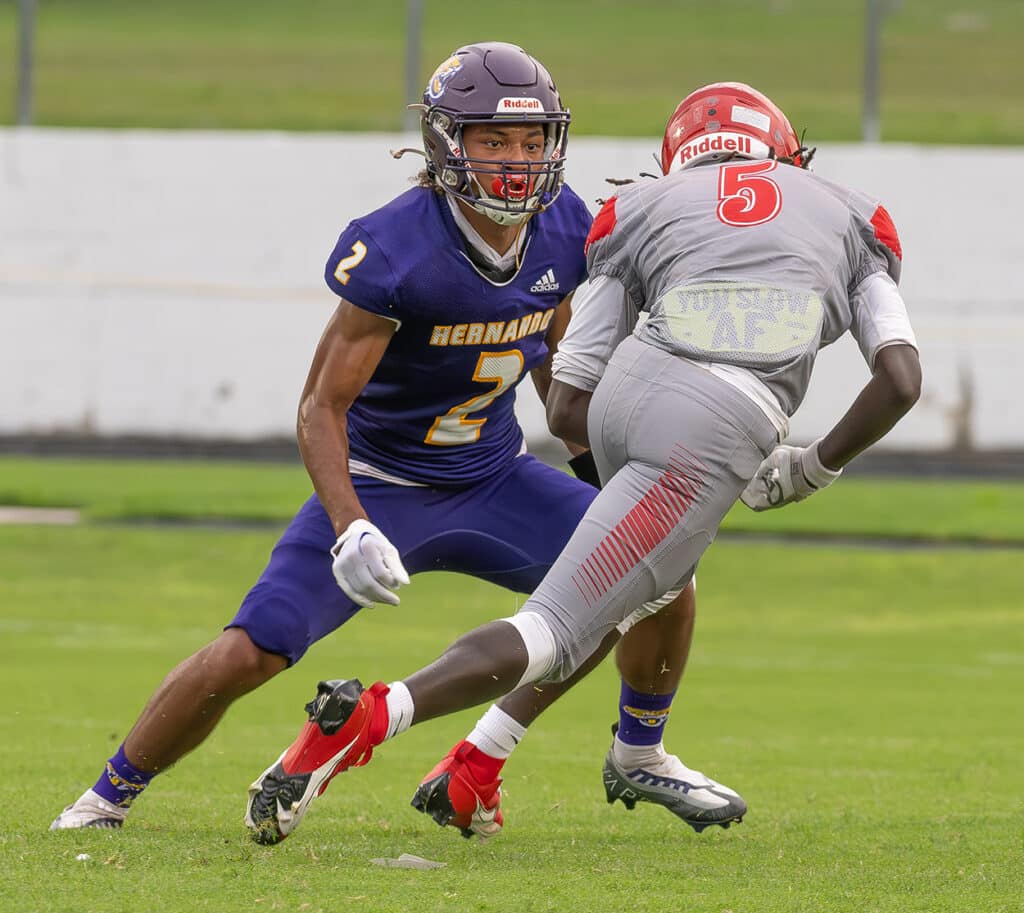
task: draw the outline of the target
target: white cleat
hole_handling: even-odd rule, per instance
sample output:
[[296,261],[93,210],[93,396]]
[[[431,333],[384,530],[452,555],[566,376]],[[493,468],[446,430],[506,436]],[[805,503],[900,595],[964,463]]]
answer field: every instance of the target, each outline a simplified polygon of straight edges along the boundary
[[116,806],[89,789],[73,804],[66,807],[50,825],[49,830],[54,831],[87,828],[115,829],[121,827],[127,815],[127,809]]
[[638,802],[649,802],[661,805],[677,816],[699,833],[712,824],[727,828],[733,822],[740,823],[747,810],[746,802],[735,791],[686,766],[674,755],[665,755],[656,762],[637,766],[620,764],[615,757],[615,743],[607,755],[602,773],[608,802],[613,803],[618,799],[631,811]]

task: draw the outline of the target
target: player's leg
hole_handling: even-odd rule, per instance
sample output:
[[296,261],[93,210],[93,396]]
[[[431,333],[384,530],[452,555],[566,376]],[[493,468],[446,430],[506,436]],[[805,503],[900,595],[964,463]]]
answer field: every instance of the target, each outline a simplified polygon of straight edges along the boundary
[[[391,499],[378,505],[383,518],[370,514],[400,552],[407,571],[444,570],[469,574],[521,592],[540,580],[597,491],[590,486],[549,467],[529,455],[516,460],[510,472],[462,489],[397,488],[390,485]],[[345,683],[323,682],[307,708],[308,720],[298,740],[251,785],[246,821],[256,842],[276,844],[293,831],[313,800],[340,770],[365,763],[383,734],[375,723],[366,738],[343,744],[327,736],[338,730],[338,716],[380,721],[382,691],[335,687]],[[405,692],[404,683],[393,683],[388,699],[396,707]],[[562,505],[572,518],[571,525],[559,511],[553,520],[549,515],[552,504]],[[355,722],[344,731],[355,730]]]
[[[663,736],[692,640],[695,608],[695,581],[670,608],[646,618],[643,610],[618,625],[624,635],[615,652],[621,679],[619,719],[613,728],[613,742],[605,760],[602,775],[609,804],[620,798],[630,810],[638,800],[658,803],[687,820],[688,809],[675,801],[679,790],[700,782],[727,796],[738,811],[746,806],[736,792],[691,769],[664,749]],[[597,391],[588,416],[596,466],[603,478],[616,471],[624,459],[658,460],[650,443],[665,434],[657,424],[644,426],[643,419],[658,415],[658,404],[629,405],[629,396],[620,396],[616,376],[627,386],[653,385],[651,399],[663,399],[658,390],[663,385],[685,397],[702,401],[714,414],[718,395],[733,392],[715,388],[718,381],[712,381],[708,391],[690,389],[703,386],[700,375],[665,354],[630,342],[616,356],[616,365],[605,384]],[[772,432],[757,411],[733,394],[725,398],[735,407],[735,423],[758,429],[762,447],[771,443]],[[668,467],[692,464],[675,446],[661,455]],[[682,426],[682,416],[670,407],[664,417],[667,428]],[[731,457],[737,476],[747,473],[740,450]],[[640,412],[630,442],[624,433],[631,416]],[[699,479],[702,471],[697,466],[690,474]],[[689,422],[701,425],[696,415]]]
[[[465,739],[461,741],[422,779],[412,803],[418,810],[440,809],[434,817],[439,824],[456,827],[467,837],[474,833],[484,836],[496,836],[505,822],[500,806],[501,773],[505,763],[525,736],[528,726],[615,650],[621,678],[619,716],[632,704],[624,703],[629,695],[640,694],[632,703],[670,704],[684,669],[692,636],[695,604],[692,582],[678,594],[668,593],[667,604],[656,613],[657,638],[631,636],[630,622],[622,623],[627,636],[621,640],[619,630],[609,635],[582,665],[564,682],[535,683],[516,689],[488,709]],[[434,795],[441,787],[448,792],[448,804],[439,804]],[[648,631],[646,618],[635,626]]]
[[[257,777],[250,787],[245,820],[255,841],[266,844],[278,843],[298,826],[314,800],[325,791],[335,774],[369,760],[373,747],[389,734],[380,699],[389,689],[381,683],[365,691],[356,683],[321,682],[313,699],[306,705],[307,721],[298,739]],[[410,575],[426,570],[459,569],[458,562],[476,554],[480,537],[475,529],[462,527],[458,521],[479,488],[442,490],[424,486],[401,486],[368,477],[354,480],[360,500],[371,519],[397,548]],[[411,713],[411,701],[402,682],[393,683],[389,695],[395,723],[401,723],[404,694]],[[342,745],[334,738],[347,721],[346,734],[365,724],[365,731]],[[333,579],[328,555],[324,565],[330,588],[344,599]],[[522,554],[509,559],[522,564]]]
[[467,838],[475,834],[485,838],[497,835],[505,824],[501,805],[501,772],[506,761],[525,736],[529,724],[605,659],[620,637],[616,632],[608,637],[567,681],[555,683],[531,683],[518,688],[490,707],[467,736],[450,749],[446,756],[428,772],[419,785],[412,799],[412,807],[431,816],[439,825],[455,827]]
[[171,670],[155,691],[117,752],[108,760],[94,786],[56,819],[50,829],[120,826],[132,804],[153,779],[202,742],[215,727],[233,701],[261,685],[299,658],[314,640],[346,619],[356,609],[333,583],[328,552],[334,540],[329,521],[314,496],[303,506],[272,552],[267,568],[247,595],[234,619],[221,635]]
[[[666,753],[662,739],[670,708],[684,668],[692,638],[695,609],[692,581],[667,607],[653,614],[644,606],[618,627],[626,632],[616,646],[618,631],[605,636],[598,648],[565,681],[537,683],[520,688],[491,708],[468,736],[422,781],[412,805],[432,815],[439,824],[456,826],[467,837],[474,833],[493,837],[504,823],[498,806],[501,765],[527,730],[515,721],[535,718],[598,664],[614,646],[621,679],[619,721],[613,727],[613,743],[605,759],[602,776],[609,804],[620,799],[631,811],[639,800],[662,805],[700,832],[708,823],[708,810],[724,811],[714,823],[726,826],[745,815],[746,805],[737,792],[682,763],[677,756]],[[417,705],[416,716],[430,711]]]
[[[436,789],[439,779],[445,776],[455,816],[447,823],[465,833],[474,832],[494,836],[503,826],[500,788],[502,767],[525,735],[528,726],[610,652],[616,638],[610,637],[568,681],[523,687],[490,707],[463,741],[458,742],[424,777],[412,803],[419,809],[428,805],[424,797]],[[534,590],[572,534],[598,490],[561,474],[522,459],[514,472],[488,495],[486,518],[493,528],[480,529],[487,542],[503,541],[506,546],[533,557],[528,565],[516,568],[514,561],[505,560],[506,572],[488,578],[511,589]],[[620,718],[638,706],[664,709],[660,725],[649,731],[626,726],[614,744],[624,764],[636,759],[650,761],[654,750],[679,763],[663,751],[660,734],[684,668],[693,630],[696,603],[691,587],[659,609],[654,638],[629,633],[615,652],[620,669],[629,668],[629,677],[623,676],[617,713]],[[619,466],[608,461],[625,455],[600,452],[602,474],[608,479]],[[548,504],[560,505],[557,513],[546,510]],[[545,505],[543,519],[536,505]]]
[[[565,680],[537,682],[519,688],[488,710],[471,733],[422,781],[411,804],[435,819],[438,824],[456,826],[464,835],[492,836],[500,831],[504,821],[499,806],[500,767],[527,731],[516,719],[533,719],[591,671],[617,643],[616,660],[620,670],[620,721],[627,721],[619,737],[620,722],[613,725],[613,744],[606,757],[602,776],[609,803],[620,798],[631,810],[639,800],[661,804],[699,831],[708,825],[709,808],[721,815],[715,822],[727,827],[731,821],[741,819],[747,808],[738,794],[683,764],[663,748],[662,733],[687,657],[692,636],[695,609],[692,583],[669,593],[669,605],[652,614],[656,602],[643,605],[603,638],[595,651]],[[460,658],[451,654],[445,659],[475,674],[465,656],[485,653],[485,643],[466,644],[469,653]],[[436,711],[429,701],[416,696],[414,714],[417,722]],[[473,690],[472,677],[458,687]],[[681,802],[678,794],[692,791],[692,797]],[[416,691],[413,678],[406,681]]]
[[[367,763],[376,745],[405,731],[410,725],[465,708],[544,678],[550,670],[560,682],[570,678],[596,649],[608,650],[619,637],[615,625],[655,596],[655,579],[628,580],[613,593],[617,605],[602,597],[598,605],[578,605],[580,598],[559,585],[551,596],[552,578],[560,576],[594,546],[591,534],[608,526],[602,511],[593,512],[603,501],[613,503],[612,512],[621,517],[623,510],[616,497],[617,478],[596,500],[587,518],[593,518],[593,527],[579,529],[538,591],[516,616],[481,626],[453,643],[438,660],[403,680],[388,686],[380,682],[365,690],[356,679],[321,682],[315,700],[309,705],[310,719],[284,755],[295,759],[305,754],[331,758],[332,773]],[[450,771],[439,775],[433,789],[418,792],[423,811],[446,823],[456,817],[452,802],[461,799],[458,788],[452,793]],[[277,807],[277,815],[253,834],[261,842],[276,842],[292,830],[292,809],[299,807],[290,791],[279,796],[270,791],[260,801]],[[478,808],[472,832],[488,834],[488,819],[496,806]],[[556,607],[562,599],[568,604],[564,617]],[[539,596],[542,600],[542,612],[531,609]],[[487,798],[467,796],[474,804]]]
[[[626,618],[680,581],[685,581],[716,532],[719,523],[774,442],[775,431],[758,409],[737,391],[699,369],[680,365],[678,383],[650,383],[625,371],[632,383],[619,385],[617,427],[633,426],[630,439],[636,450],[595,501],[542,585],[516,616],[482,626],[454,642],[438,660],[404,680],[398,698],[381,682],[366,691],[355,681],[327,683],[320,700],[348,706],[322,735],[342,752],[338,769],[365,763],[374,745],[430,718],[462,709],[533,681],[568,679]],[[688,785],[677,801],[689,809],[686,819],[695,826],[734,820],[742,811],[708,782]]]
[[[459,522],[474,528],[475,549],[460,558],[458,569],[517,592],[530,592],[539,584],[598,492],[594,486],[546,466],[529,455],[515,460],[508,471],[492,481],[475,505],[469,505]],[[504,763],[525,734],[527,726],[571,684],[542,692],[528,686],[488,709],[466,739],[461,740],[426,774],[412,802],[415,808],[425,807],[424,792],[443,782],[449,793],[454,814],[450,820],[438,822],[459,828],[466,837],[474,832],[491,837],[502,829],[500,774]],[[595,666],[614,645],[611,639],[600,656],[593,657]]]
[[502,698],[496,705],[525,726],[533,722],[560,697],[595,668],[613,651],[621,681],[642,694],[659,695],[673,693],[677,690],[684,671],[692,639],[696,614],[695,581],[691,582],[676,595],[672,590],[663,601],[667,604],[656,612],[644,613],[642,617],[626,620],[606,642],[586,660],[574,674],[563,682],[547,682],[522,688]]
[[[741,820],[747,805],[738,793],[682,763],[678,757],[664,750],[663,736],[692,640],[692,624],[680,635],[677,619],[668,618],[666,610],[638,620],[628,619],[619,628],[627,628],[615,654],[622,682],[619,721],[612,726],[613,740],[602,769],[602,778],[609,804],[619,799],[631,811],[639,800],[661,805],[701,831],[705,825],[701,808],[693,820],[693,807],[679,800],[680,793],[685,794],[695,787],[712,790],[718,797],[726,797],[736,820]],[[693,591],[691,584],[679,601],[684,602]],[[718,823],[728,826],[730,819]]]
[[268,680],[287,665],[283,658],[260,650],[241,629],[229,629],[176,667],[157,688],[124,741],[105,765],[96,783],[53,821],[51,831],[86,827],[113,828],[122,826],[133,802],[156,776],[205,739],[234,700]]

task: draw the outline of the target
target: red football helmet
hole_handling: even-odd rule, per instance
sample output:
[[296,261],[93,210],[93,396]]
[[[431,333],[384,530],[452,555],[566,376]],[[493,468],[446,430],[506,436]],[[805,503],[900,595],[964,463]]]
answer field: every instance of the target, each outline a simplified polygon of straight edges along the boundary
[[766,96],[746,84],[731,82],[719,82],[697,89],[681,101],[667,124],[662,147],[661,163],[664,175],[705,161],[736,157],[752,159],[773,158],[804,167],[810,159],[784,113]]

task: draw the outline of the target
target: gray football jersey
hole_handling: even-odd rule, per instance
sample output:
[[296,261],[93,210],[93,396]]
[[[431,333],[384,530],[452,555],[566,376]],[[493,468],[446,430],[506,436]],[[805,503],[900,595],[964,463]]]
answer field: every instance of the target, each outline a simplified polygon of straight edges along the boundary
[[599,212],[587,242],[590,278],[606,275],[620,280],[637,307],[650,315],[634,334],[651,345],[696,360],[749,368],[770,389],[788,416],[793,414],[804,397],[817,351],[840,337],[852,325],[851,294],[866,277],[883,271],[899,282],[901,251],[897,233],[886,211],[875,200],[793,166],[765,160],[707,164],[623,189]]

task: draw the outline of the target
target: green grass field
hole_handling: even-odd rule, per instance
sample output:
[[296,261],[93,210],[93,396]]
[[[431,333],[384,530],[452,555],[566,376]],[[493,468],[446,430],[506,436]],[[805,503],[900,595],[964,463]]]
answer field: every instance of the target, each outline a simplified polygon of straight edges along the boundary
[[[1020,912],[1024,886],[1020,865],[1024,735],[1017,719],[1024,686],[1024,622],[1018,549],[912,551],[736,541],[724,535],[701,563],[698,625],[693,657],[669,726],[669,745],[687,761],[741,790],[752,809],[741,827],[695,835],[660,808],[606,806],[599,776],[618,693],[614,671],[606,664],[538,722],[506,768],[506,831],[488,844],[464,841],[411,810],[407,803],[422,774],[472,725],[476,712],[426,724],[378,751],[371,766],[339,777],[294,838],[276,848],[257,848],[242,833],[245,786],[295,733],[314,682],[323,676],[398,677],[433,657],[461,630],[513,610],[520,598],[471,579],[439,574],[418,577],[398,608],[370,610],[313,649],[301,664],[238,704],[204,747],[154,783],[121,833],[46,833],[51,818],[91,782],[167,669],[213,636],[262,567],[277,531],[166,527],[107,522],[160,514],[285,518],[307,489],[298,467],[152,464],[143,477],[137,464],[0,459],[0,503],[78,504],[103,520],[71,528],[0,527],[0,624],[7,646],[0,672],[0,738],[4,747],[2,799],[9,823],[0,834],[0,909],[7,911],[418,911],[692,911],[698,913]],[[996,519],[1004,539],[1024,539],[1020,486],[920,486],[890,481],[883,488],[886,515],[917,514],[918,528],[968,538]],[[882,520],[868,479],[845,479],[825,494],[789,509],[795,518],[818,504],[834,530],[871,530]],[[447,863],[428,872],[381,869],[368,861],[407,852]]]
[[[47,0],[38,6],[36,122],[47,125],[137,127],[258,128],[310,130],[392,130],[400,126],[403,97],[405,2],[393,0],[364,5],[315,0],[284,4],[267,0],[89,0]],[[423,84],[434,66],[461,43],[492,39],[519,42],[547,63],[574,113],[577,134],[658,136],[677,101],[694,86],[719,79],[745,79],[773,95],[813,142],[859,139],[865,0],[725,0],[713,4],[681,0],[562,0],[522,0],[514,5],[425,3],[421,75]],[[915,143],[1024,143],[1024,85],[1019,58],[1024,36],[1024,6],[1017,0],[903,0],[892,5],[882,33],[882,138]],[[17,0],[0,0],[0,124],[13,122]]]
[[[148,461],[123,460],[111,462],[89,460],[0,457],[0,504],[80,508],[87,519],[99,522],[125,520],[287,522],[312,489],[301,464],[275,465],[252,463]],[[926,481],[846,477],[842,485],[830,489],[827,498],[813,498],[796,510],[755,514],[739,505],[727,516],[723,529],[733,532],[835,536],[866,536],[970,542],[1024,541],[1024,483],[944,480],[941,485]]]

